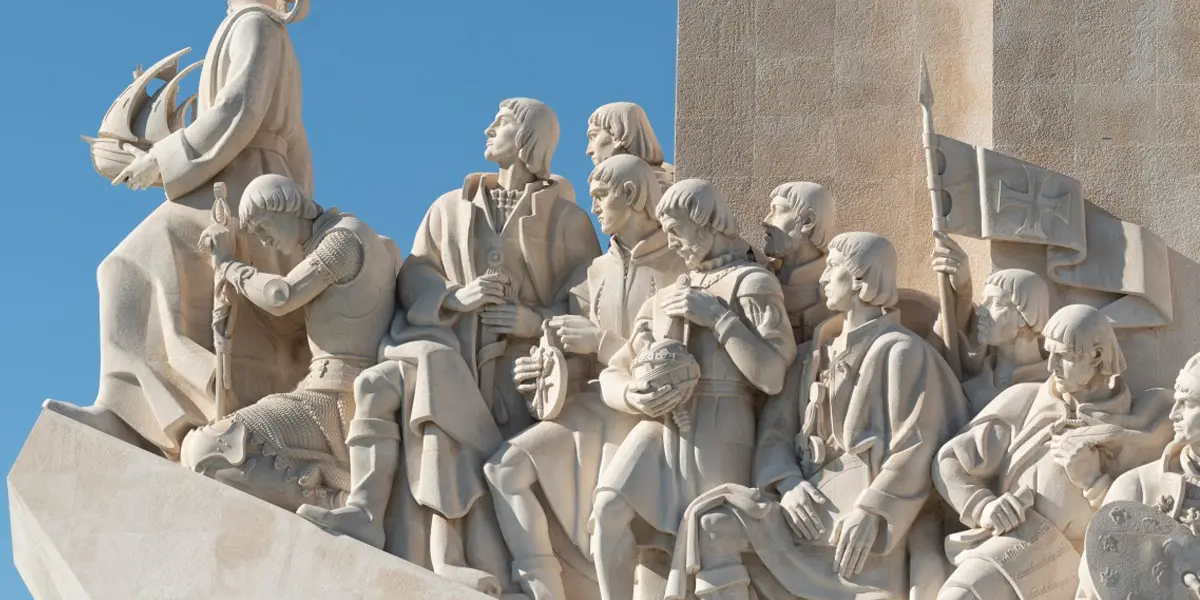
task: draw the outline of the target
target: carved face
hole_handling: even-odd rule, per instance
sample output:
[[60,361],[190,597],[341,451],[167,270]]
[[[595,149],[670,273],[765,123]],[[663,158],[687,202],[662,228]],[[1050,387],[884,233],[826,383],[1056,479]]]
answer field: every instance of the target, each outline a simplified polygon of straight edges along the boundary
[[305,222],[298,216],[291,213],[271,212],[259,222],[247,224],[247,230],[258,238],[264,246],[278,250],[285,253],[293,253],[300,249],[304,241],[303,235]]
[[1101,351],[1098,347],[1091,353],[1074,351],[1067,348],[1064,344],[1052,339],[1045,339],[1045,348],[1049,354],[1048,365],[1057,388],[1062,393],[1078,393],[1086,390],[1097,374],[1101,363]]
[[790,202],[781,197],[774,197],[771,202],[768,213],[763,222],[765,237],[764,253],[771,258],[782,258],[795,248],[804,225],[805,215],[800,211],[795,210]]
[[682,215],[669,213],[664,215],[661,221],[662,226],[668,237],[668,247],[675,252],[682,258],[689,269],[695,269],[706,260],[714,244],[713,234],[693,222],[686,214]]
[[590,194],[592,198],[592,213],[596,215],[603,233],[607,235],[616,235],[628,223],[634,212],[620,186],[612,186],[607,183],[592,181],[590,188]]
[[493,122],[485,131],[487,138],[485,153],[485,159],[503,166],[512,165],[518,160],[519,150],[517,139],[519,124],[511,109],[502,108],[497,114]]
[[1024,320],[1016,306],[1012,302],[1010,296],[1001,289],[994,286],[986,286],[983,295],[982,301],[976,311],[977,319],[977,341],[981,344],[995,346],[1009,343],[1016,339]]
[[623,150],[619,144],[614,138],[609,131],[594,125],[590,125],[587,132],[588,138],[587,154],[591,159],[594,165],[597,166],[604,161],[611,157],[622,153]]
[[1176,440],[1190,444],[1200,443],[1200,398],[1184,392],[1176,391],[1175,396],[1175,403],[1170,414]]
[[847,264],[845,257],[838,251],[831,249],[827,257],[825,268],[819,280],[829,309],[839,312],[848,312],[852,307],[854,298],[857,292],[855,288],[855,279]]

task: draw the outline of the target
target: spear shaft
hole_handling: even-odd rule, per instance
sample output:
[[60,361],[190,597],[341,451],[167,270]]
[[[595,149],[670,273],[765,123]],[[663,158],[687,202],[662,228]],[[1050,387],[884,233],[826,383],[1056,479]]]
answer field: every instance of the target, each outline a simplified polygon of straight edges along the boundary
[[[923,120],[923,142],[927,167],[927,182],[930,195],[932,214],[932,227],[935,232],[943,232],[946,227],[946,217],[949,208],[942,190],[941,174],[938,164],[937,139],[935,135],[932,110],[934,99],[924,56],[921,56],[921,63],[919,89],[919,102],[922,108]],[[961,378],[962,374],[955,309],[957,305],[949,274],[937,272],[939,301],[941,313],[941,330],[939,334],[943,340],[946,351],[945,357],[953,372]]]

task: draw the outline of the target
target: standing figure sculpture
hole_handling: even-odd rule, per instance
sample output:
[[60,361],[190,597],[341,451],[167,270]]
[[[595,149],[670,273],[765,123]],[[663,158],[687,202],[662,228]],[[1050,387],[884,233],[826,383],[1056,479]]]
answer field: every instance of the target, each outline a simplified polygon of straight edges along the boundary
[[234,234],[221,225],[211,225],[202,237],[212,246],[218,272],[246,300],[271,315],[303,314],[312,358],[308,374],[291,392],[269,395],[215,423],[192,431],[182,440],[181,463],[187,467],[292,511],[307,503],[330,507],[340,506],[350,490],[350,464],[355,448],[347,449],[347,436],[352,443],[358,433],[348,420],[354,409],[353,385],[358,374],[376,362],[379,345],[394,314],[396,277],[401,259],[398,247],[355,217],[332,208],[325,210],[308,198],[296,183],[280,175],[263,175],[247,185],[239,207],[241,225],[266,246],[303,259],[291,272],[281,275],[262,271],[233,257]]
[[664,191],[674,182],[674,166],[664,162],[663,152],[647,116],[641,106],[630,102],[615,102],[601,106],[595,110],[589,118],[587,134],[588,138],[587,154],[596,166],[613,156],[624,154],[631,154],[640,158],[654,168],[656,177]]
[[1041,349],[1041,332],[1051,314],[1049,289],[1043,277],[1023,269],[1006,269],[995,271],[986,279],[982,299],[977,308],[972,306],[972,283],[968,258],[960,246],[944,232],[935,231],[934,271],[948,275],[955,294],[957,316],[955,322],[961,325],[958,345],[963,373],[963,386],[971,405],[972,414],[977,414],[1007,387],[1019,383],[1044,382],[1049,375]]
[[[598,478],[639,417],[629,413],[623,397],[605,396],[593,380],[632,336],[634,320],[643,304],[658,290],[668,287],[686,269],[681,258],[667,246],[667,237],[654,214],[662,194],[654,168],[636,156],[629,154],[611,157],[598,165],[589,178],[594,213],[603,233],[612,236],[608,252],[592,261],[572,290],[570,314],[550,318],[549,327],[563,350],[584,360],[582,372],[571,372],[567,404],[558,417],[538,423],[505,443],[484,468],[492,488],[500,526],[514,559],[512,568],[526,594],[534,600],[567,600],[550,531],[549,517],[556,519],[572,545],[571,555],[589,557],[592,539],[586,527]],[[538,379],[548,376],[541,361],[529,356],[516,362],[516,379],[523,387],[536,388]],[[534,489],[539,486],[547,505],[544,509]],[[574,589],[570,598],[586,596],[585,591]]]
[[755,490],[739,485],[722,486],[690,505],[680,535],[668,598],[685,598],[690,577],[695,575],[695,594],[701,598],[742,599],[751,598],[750,563],[759,566],[753,584],[760,597],[817,600],[863,598],[908,598],[908,558],[906,538],[926,507],[931,491],[930,462],[938,447],[966,420],[966,402],[953,372],[933,346],[899,324],[892,307],[897,302],[896,253],[890,242],[877,234],[857,232],[840,234],[832,239],[821,280],[827,306],[839,314],[818,327],[808,358],[796,362],[805,383],[798,394],[778,394],[769,399],[760,418],[755,461]]
[[[1171,519],[1193,526],[1200,511],[1200,353],[1189,358],[1178,374],[1174,387],[1174,402],[1170,415],[1174,436],[1159,459],[1133,469],[1119,476],[1108,489],[1103,505],[1132,502],[1151,506],[1167,515]],[[1141,535],[1147,543],[1130,545],[1100,544],[1106,555],[1095,556],[1091,543],[1079,566],[1079,587],[1075,599],[1096,600],[1100,598],[1090,564],[1103,567],[1094,570],[1097,577],[1107,571],[1128,572],[1129,559],[1146,561],[1142,566],[1158,569],[1163,567],[1149,558],[1163,550],[1170,551],[1169,544],[1164,544],[1161,536],[1148,535],[1145,526],[1139,532],[1127,525],[1126,534],[1130,537]],[[1139,578],[1132,576],[1114,581],[1126,594],[1108,593],[1109,597],[1126,597],[1130,588],[1144,597],[1179,597],[1167,592],[1168,587],[1181,588],[1184,582],[1179,573],[1161,574],[1150,572],[1153,576],[1142,579],[1141,586],[1134,583]],[[1196,552],[1200,550],[1200,540],[1194,528],[1180,542],[1182,547],[1192,552],[1192,560],[1176,560],[1174,567],[1195,572],[1200,566],[1195,560]],[[1088,539],[1101,538],[1090,527],[1087,535]]]
[[791,182],[780,185],[772,191],[769,209],[763,223],[766,235],[763,252],[773,263],[782,286],[789,320],[798,345],[810,339],[817,325],[833,314],[825,304],[819,280],[824,270],[828,242],[833,236],[836,220],[836,208],[832,195],[823,185],[807,182]]
[[[755,404],[760,393],[778,393],[797,350],[785,313],[783,296],[777,279],[766,269],[746,260],[748,246],[738,235],[736,223],[728,205],[711,183],[691,178],[669,187],[657,212],[672,249],[680,255],[690,272],[686,279],[660,290],[642,307],[632,340],[614,357],[600,377],[604,397],[618,399],[617,406],[642,417],[600,477],[595,498],[592,548],[603,600],[633,598],[637,546],[655,546],[670,552],[686,506],[697,496],[726,482],[749,482],[755,430]],[[688,374],[664,383],[658,378],[691,361],[698,366],[698,379]],[[679,357],[667,342],[673,340],[686,346],[686,354]]]
[[[311,157],[301,117],[301,71],[276,0],[228,0],[229,13],[214,36],[201,73],[197,119],[160,141],[126,168],[113,183],[125,181],[135,190],[161,184],[168,200],[157,208],[101,263],[98,272],[100,306],[101,370],[97,404],[88,408],[50,401],[47,407],[135,443],[149,442],[170,457],[178,457],[181,439],[192,429],[217,417],[214,399],[214,356],[211,324],[213,304],[213,268],[197,241],[210,221],[214,181],[224,182],[235,201],[254,177],[269,173],[291,177],[306,194],[312,189]],[[232,380],[236,398],[246,404],[270,393],[287,391],[302,377],[308,362],[301,313],[278,318],[239,298],[241,317],[232,332]],[[238,232],[237,259],[271,272],[288,273],[296,260],[262,245],[244,232]]]
[[[568,313],[571,277],[601,253],[588,215],[576,205],[570,183],[549,171],[559,136],[559,122],[550,107],[534,99],[516,98],[502,101],[495,119],[487,129],[486,158],[499,166],[499,172],[470,174],[462,187],[439,197],[428,211],[416,235],[411,255],[402,267],[398,287],[400,306],[386,343],[383,362],[364,373],[357,383],[355,421],[375,424],[376,461],[369,476],[354,474],[356,485],[345,508],[331,512],[306,509],[306,517],[431,568],[439,574],[494,596],[510,589],[510,564],[483,473],[483,464],[506,440],[535,422],[512,375],[517,359],[529,356],[542,331],[543,320]],[[392,485],[398,446],[407,485]],[[391,498],[394,490],[408,491],[410,498]],[[384,514],[398,525],[385,529]]]
[[939,600],[1000,600],[1039,596],[1048,600],[1072,598],[1077,586],[1077,571],[1087,525],[1117,475],[1157,457],[1169,438],[1168,401],[1156,392],[1134,399],[1124,381],[1125,361],[1111,324],[1097,309],[1071,304],[1052,315],[1043,331],[1052,375],[1044,384],[1017,384],[1002,392],[964,430],[941,449],[934,464],[934,481],[937,489],[970,530],[949,536],[945,545],[956,568],[939,593]]

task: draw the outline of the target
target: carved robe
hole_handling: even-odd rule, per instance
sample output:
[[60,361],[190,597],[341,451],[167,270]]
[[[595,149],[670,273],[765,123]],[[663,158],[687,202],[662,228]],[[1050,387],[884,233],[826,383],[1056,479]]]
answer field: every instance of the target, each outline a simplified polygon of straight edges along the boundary
[[[765,597],[817,600],[847,600],[855,598],[906,598],[908,594],[906,536],[932,493],[929,464],[939,445],[966,420],[966,402],[955,376],[934,348],[898,323],[890,312],[849,332],[838,345],[842,316],[831,318],[818,329],[807,357],[793,368],[802,372],[798,382],[768,400],[760,419],[755,461],[755,489],[735,486],[719,489],[690,508],[679,543],[694,539],[703,511],[726,503],[744,526],[748,544],[769,572],[769,581],[754,580],[756,586]],[[826,532],[832,532],[834,520],[859,507],[882,518],[876,541],[861,573],[847,580],[838,575],[833,546],[826,537],[808,542],[792,534],[779,503],[778,484],[791,477],[808,480],[825,494],[830,503],[818,509]],[[704,569],[704,565],[692,564],[698,555],[695,548],[677,548],[672,578],[675,588],[669,598],[683,598],[685,573]]]
[[[739,259],[730,264],[711,267],[691,274],[691,285],[703,288],[726,303],[738,319],[730,323],[718,323],[716,330],[692,326],[688,349],[699,363],[701,375],[690,404],[691,433],[682,433],[671,414],[657,420],[644,419],[634,428],[602,475],[597,489],[617,492],[656,533],[640,543],[671,550],[673,543],[668,536],[675,536],[687,505],[703,493],[725,483],[749,483],[755,432],[755,404],[760,394],[778,392],[797,349],[786,319],[783,298],[777,278],[760,266]],[[635,354],[631,343],[618,353],[600,377],[606,399],[622,399],[631,380],[630,369]],[[646,302],[637,319],[648,322],[656,339],[665,339],[673,320],[661,312],[660,299],[677,289],[674,283]],[[742,336],[756,336],[770,350],[760,351],[740,340]],[[754,363],[756,370],[738,366]]]
[[[417,233],[411,254],[402,267],[398,285],[400,308],[383,356],[401,362],[404,374],[403,407],[400,416],[408,490],[417,503],[450,519],[464,518],[480,498],[487,498],[486,513],[492,510],[481,466],[503,440],[534,422],[511,377],[515,358],[528,355],[536,340],[507,337],[502,350],[494,354],[494,387],[489,390],[490,405],[480,389],[480,321],[476,313],[455,313],[442,307],[446,297],[491,269],[503,269],[512,279],[511,297],[546,318],[568,312],[571,275],[585,268],[601,252],[590,219],[575,203],[570,184],[560,178],[528,185],[505,225],[496,227],[486,194],[498,185],[496,174],[470,174],[463,187],[439,197],[427,213]],[[389,541],[389,549],[421,565],[429,561],[419,553],[429,548],[393,548]],[[405,517],[389,537],[400,539],[414,523]]]
[[[212,183],[225,182],[234,215],[244,187],[262,174],[282,174],[296,181],[307,194],[312,190],[311,157],[301,117],[301,85],[299,68],[286,27],[261,7],[250,7],[226,17],[215,34],[201,73],[197,120],[156,144],[150,152],[158,161],[168,201],[156,208],[101,264],[98,271],[101,344],[101,373],[97,404],[111,410],[149,441],[174,456],[185,433],[215,417],[212,381],[215,365],[212,340],[213,274],[209,256],[197,246],[200,234],[211,223]],[[291,389],[304,372],[309,360],[301,314],[275,319],[239,297],[232,338],[234,395],[245,405],[263,396]],[[238,234],[237,258],[272,273],[287,273],[296,261],[264,247],[242,231]]]
[[825,258],[822,257],[790,269],[784,269],[779,274],[784,296],[788,317],[795,336],[796,343],[800,344],[812,338],[816,327],[835,314],[827,308],[819,280],[825,268]]
[[[1122,426],[1125,433],[1120,440],[1108,443],[1101,452],[1102,477],[1110,483],[1114,477],[1157,456],[1170,437],[1169,402],[1155,393],[1134,400],[1122,380],[1106,400],[1081,404],[1059,394],[1052,379],[1042,384],[1019,384],[1004,391],[961,433],[941,448],[934,466],[934,485],[968,527],[978,528],[985,504],[1005,492],[1033,499],[1026,513],[1026,524],[1006,535],[953,535],[946,545],[955,564],[973,571],[968,577],[952,576],[950,580],[994,581],[983,572],[1002,568],[998,561],[1006,552],[1013,557],[1014,539],[1020,538],[1028,556],[1040,555],[1036,550],[1051,550],[1070,575],[1048,598],[1071,598],[1077,584],[1074,579],[1087,525],[1108,488],[1102,483],[1085,492],[1070,482],[1064,469],[1054,461],[1049,444],[1054,436],[1074,427],[1105,424]],[[1027,595],[1047,582],[1043,576],[1019,577],[1022,561],[1009,559],[1003,566],[1017,593]],[[1009,591],[996,597],[1016,597]]]

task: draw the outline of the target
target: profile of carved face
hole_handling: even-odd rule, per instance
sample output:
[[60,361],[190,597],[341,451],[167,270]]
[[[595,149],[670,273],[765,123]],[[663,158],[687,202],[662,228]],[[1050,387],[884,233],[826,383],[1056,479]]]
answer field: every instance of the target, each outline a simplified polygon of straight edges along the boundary
[[795,248],[801,235],[804,235],[803,230],[807,211],[799,211],[785,198],[777,196],[771,200],[767,215],[763,222],[765,233],[764,253],[770,258],[782,258]]
[[587,154],[591,159],[593,164],[597,166],[604,161],[613,156],[623,153],[623,149],[618,142],[610,132],[602,127],[595,125],[590,125],[587,132],[588,139]]
[[1099,346],[1088,351],[1082,351],[1069,348],[1064,344],[1055,340],[1047,338],[1044,345],[1049,355],[1049,369],[1059,391],[1065,393],[1078,393],[1087,389],[1089,385],[1096,376],[1103,359],[1103,351]]
[[1192,445],[1200,443],[1200,398],[1193,394],[1177,390],[1174,396],[1175,402],[1170,414],[1176,440]]
[[504,166],[514,164],[519,158],[519,145],[517,141],[517,136],[520,126],[516,117],[510,109],[501,107],[492,123],[485,131],[487,138],[485,153],[485,160]]
[[660,215],[661,224],[667,236],[669,248],[677,253],[683,260],[686,266],[691,269],[698,268],[707,258],[712,249],[715,242],[713,233],[695,223],[685,214],[681,214],[671,211]]
[[304,241],[305,220],[295,214],[287,212],[269,212],[260,221],[253,223],[247,223],[246,229],[256,237],[265,246],[286,253],[293,253],[301,248]]
[[628,190],[619,185],[615,186],[606,182],[592,181],[590,185],[590,194],[592,198],[592,212],[597,218],[603,233],[607,235],[615,235],[620,232],[634,215],[628,196]]
[[1008,293],[995,286],[985,286],[982,301],[976,310],[977,320],[977,340],[980,344],[997,346],[1009,343],[1016,339],[1020,331],[1021,327],[1025,325],[1024,318]]
[[831,249],[826,258],[826,264],[819,281],[829,309],[839,312],[847,312],[852,308],[853,300],[857,293],[854,276],[846,258],[840,251]]

